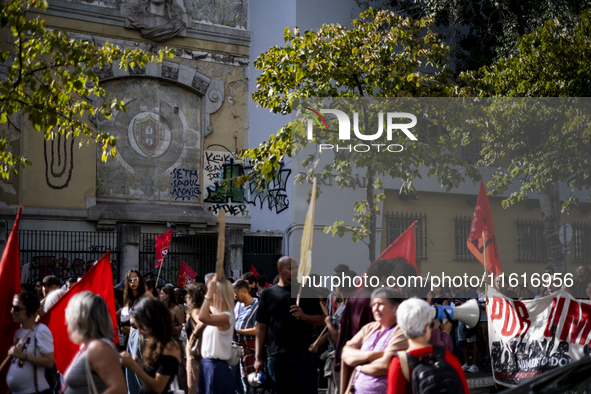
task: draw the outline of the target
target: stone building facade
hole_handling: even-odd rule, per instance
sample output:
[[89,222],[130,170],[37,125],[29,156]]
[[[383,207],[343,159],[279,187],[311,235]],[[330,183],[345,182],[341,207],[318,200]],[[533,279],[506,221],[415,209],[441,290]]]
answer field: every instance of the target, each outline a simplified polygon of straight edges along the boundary
[[107,132],[117,137],[117,158],[102,162],[101,149],[94,144],[78,146],[79,139],[60,136],[47,141],[23,122],[25,132],[12,138],[13,149],[28,157],[34,165],[21,170],[17,176],[0,183],[0,216],[4,230],[10,230],[18,206],[24,206],[21,225],[21,265],[29,264],[27,282],[51,272],[61,277],[78,276],[106,250],[111,249],[115,280],[122,279],[129,269],[136,268],[148,276],[153,276],[155,235],[167,231],[167,225],[175,229],[164,278],[172,283],[182,260],[202,275],[214,268],[219,210],[227,212],[227,275],[242,271],[242,234],[251,228],[244,189],[224,180],[225,176],[245,170],[237,155],[248,139],[248,74],[251,34],[248,28],[248,0],[108,0],[72,1],[52,0],[46,13],[41,15],[49,28],[66,30],[72,38],[91,41],[98,45],[109,42],[124,48],[138,48],[154,52],[166,46],[175,48],[176,55],[161,62],[124,70],[115,65],[95,71],[106,91],[106,100],[116,99],[125,101],[127,112],[116,112],[108,119],[98,117],[87,120],[100,132]]

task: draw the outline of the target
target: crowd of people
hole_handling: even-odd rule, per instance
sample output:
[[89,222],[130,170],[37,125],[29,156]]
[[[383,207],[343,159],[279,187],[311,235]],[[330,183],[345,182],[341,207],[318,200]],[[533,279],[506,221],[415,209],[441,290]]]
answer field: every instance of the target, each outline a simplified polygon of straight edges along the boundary
[[[49,276],[13,298],[11,307],[14,321],[22,326],[15,333],[6,383],[13,394],[101,393],[116,394],[181,393],[195,394],[224,393],[248,394],[268,392],[279,393],[317,393],[319,385],[326,387],[328,394],[418,393],[429,383],[421,377],[431,374],[452,392],[469,393],[465,373],[473,373],[490,366],[484,280],[480,288],[459,287],[451,289],[436,287],[426,295],[423,288],[391,288],[383,286],[389,276],[415,277],[416,270],[403,259],[375,261],[365,274],[381,279],[375,286],[356,288],[351,279],[358,275],[345,264],[337,265],[333,274],[346,279],[331,292],[322,288],[304,287],[297,299],[297,264],[288,256],[280,258],[277,265],[278,274],[272,286],[268,287],[265,278],[246,273],[236,281],[219,278],[213,273],[198,277],[184,289],[169,285],[160,287],[150,280],[144,280],[138,270],[130,270],[120,286],[115,287],[118,332],[114,333],[109,310],[103,298],[90,292],[76,293],[69,302],[65,314],[70,339],[81,347],[62,376],[55,369],[53,336],[48,327],[36,321],[75,283],[75,278],[62,285],[57,277]],[[432,305],[460,305],[470,299],[478,299],[482,310],[479,325],[469,328],[462,322],[435,320]],[[558,290],[550,285],[533,292],[523,287],[507,288],[496,282],[496,289],[508,297],[525,299],[541,297]],[[575,297],[591,299],[591,277],[586,266],[577,268],[576,284],[570,290]],[[114,345],[114,335],[118,335],[118,346]]]

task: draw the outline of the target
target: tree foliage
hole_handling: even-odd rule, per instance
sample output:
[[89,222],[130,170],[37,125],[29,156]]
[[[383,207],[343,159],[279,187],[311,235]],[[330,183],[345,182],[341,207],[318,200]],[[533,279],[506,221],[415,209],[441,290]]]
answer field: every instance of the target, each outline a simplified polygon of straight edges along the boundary
[[564,26],[571,28],[577,23],[582,12],[591,8],[591,0],[419,0],[355,0],[361,8],[370,7],[388,9],[406,16],[415,18],[434,17],[434,27],[441,35],[443,40],[451,45],[456,71],[458,72],[478,69],[486,65],[490,65],[500,58],[516,55],[518,48],[518,37],[532,33],[543,26],[548,20],[561,18]]
[[[498,97],[486,113],[491,122],[480,122],[485,126],[481,132],[469,137],[481,140],[483,158],[477,165],[488,166],[509,156],[509,167],[497,169],[488,185],[493,186],[492,195],[500,195],[516,185],[518,189],[502,202],[506,207],[528,198],[528,194],[537,191],[540,203],[548,261],[563,270],[564,252],[558,236],[561,213],[578,205],[579,201],[574,195],[575,190],[583,190],[588,193],[587,200],[591,199],[591,116],[591,103],[588,99],[591,93],[591,11],[585,11],[576,25],[570,29],[561,19],[550,20],[540,29],[518,39],[518,48],[516,56],[500,59],[495,65],[462,75],[476,95]],[[560,202],[560,185],[563,181],[571,192]]]
[[[591,188],[591,141],[589,103],[585,100],[568,98],[591,96],[591,12],[587,11],[581,15],[580,22],[572,28],[566,28],[560,20],[551,20],[534,33],[521,37],[518,41],[518,53],[513,57],[500,59],[498,63],[475,72],[464,73],[462,78],[469,83],[473,93],[480,96],[527,98],[523,100],[511,100],[512,106],[500,105],[491,111],[504,111],[504,115],[496,117],[500,124],[493,123],[477,137],[483,142],[483,159],[479,165],[490,165],[510,154],[510,164],[506,170],[498,169],[491,182],[495,187],[493,195],[504,193],[513,183],[520,184],[520,190],[512,194],[505,204],[510,205],[527,198],[527,193],[536,190],[545,190],[547,186],[556,182],[565,182],[571,191],[571,197],[564,200],[563,209],[569,209],[576,200],[572,195],[573,191]],[[561,97],[561,100],[532,100],[537,97]]]
[[[370,9],[354,20],[350,29],[340,25],[324,25],[316,31],[285,30],[285,46],[277,46],[260,55],[253,64],[262,71],[257,80],[257,90],[251,95],[257,104],[279,114],[292,114],[294,99],[314,97],[369,98],[449,97],[457,94],[458,88],[452,81],[447,58],[450,48],[429,28],[432,23],[430,17],[417,20],[405,18],[388,11],[377,11]],[[360,226],[344,226],[342,222],[336,222],[324,230],[343,236],[347,230],[352,232],[354,242],[369,238],[370,260],[374,260],[377,205],[385,196],[374,191],[381,185],[380,177],[386,175],[403,180],[405,190],[413,190],[412,180],[420,176],[419,169],[422,165],[430,166],[429,175],[437,176],[441,183],[451,188],[463,181],[465,175],[452,165],[461,164],[453,154],[454,142],[442,137],[428,135],[424,129],[419,136],[419,141],[410,141],[401,133],[395,134],[391,140],[386,140],[385,134],[372,144],[392,144],[399,143],[405,147],[403,151],[395,154],[374,151],[365,153],[337,153],[331,163],[321,169],[317,168],[319,161],[318,152],[305,159],[303,165],[309,167],[308,177],[336,175],[335,179],[340,187],[355,186],[353,170],[365,170],[366,184],[366,199],[356,203],[354,218]],[[243,153],[252,162],[259,188],[271,180],[281,161],[306,148],[308,141],[304,136],[301,123],[291,122],[257,147]],[[377,111],[363,104],[352,104],[346,100],[340,104],[359,113],[361,130],[365,134],[374,134],[377,124]],[[336,123],[327,118],[330,128],[326,133],[320,129],[313,143],[338,143],[338,132],[334,127]]]
[[[164,55],[172,57],[173,50],[161,50],[157,56],[137,49],[123,49],[108,43],[103,46],[98,46],[90,42],[70,38],[66,32],[48,29],[44,21],[39,17],[33,19],[25,15],[32,7],[45,12],[48,5],[46,0],[9,0],[0,5],[0,28],[3,33],[0,54],[0,60],[6,71],[0,82],[0,124],[6,124],[6,128],[22,132],[22,125],[14,121],[14,116],[19,114],[35,129],[44,133],[46,140],[60,133],[72,138],[81,134],[86,137],[82,142],[95,141],[103,146],[102,160],[116,154],[116,139],[107,133],[101,133],[91,127],[84,118],[89,115],[110,117],[113,110],[126,111],[124,103],[115,99],[98,107],[93,107],[92,96],[104,97],[105,91],[100,86],[95,70],[120,62],[122,68],[141,66],[154,60],[161,61]],[[6,179],[12,171],[16,175],[19,164],[23,168],[31,162],[25,157],[12,153],[9,142],[5,135],[0,135],[0,174]]]

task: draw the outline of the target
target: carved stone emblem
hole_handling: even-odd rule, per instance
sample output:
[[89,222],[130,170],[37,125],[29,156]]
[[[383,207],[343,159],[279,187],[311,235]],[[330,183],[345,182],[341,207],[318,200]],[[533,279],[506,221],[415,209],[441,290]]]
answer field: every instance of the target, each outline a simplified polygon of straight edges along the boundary
[[166,149],[170,142],[170,132],[161,121],[160,117],[153,113],[145,112],[137,115],[132,121],[130,125],[131,136],[130,141],[132,148],[145,157],[155,157],[161,155]]
[[126,18],[126,27],[132,29],[139,29],[141,36],[152,41],[160,43],[165,42],[176,36],[186,36],[187,20],[187,13],[182,4],[177,0],[142,0],[136,1],[131,0],[122,6],[122,13]]

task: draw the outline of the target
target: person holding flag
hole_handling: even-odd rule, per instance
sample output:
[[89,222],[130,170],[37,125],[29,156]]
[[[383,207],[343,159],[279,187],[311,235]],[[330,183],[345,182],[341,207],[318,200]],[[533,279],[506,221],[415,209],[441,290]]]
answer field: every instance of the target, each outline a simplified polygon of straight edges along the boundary
[[313,296],[308,298],[304,295],[300,300],[300,304],[296,306],[296,299],[292,298],[292,284],[297,285],[296,273],[298,272],[295,260],[288,256],[283,256],[277,263],[279,278],[278,284],[264,291],[259,300],[259,307],[256,318],[258,325],[255,345],[255,370],[258,374],[263,371],[263,355],[265,342],[267,345],[268,363],[268,370],[274,385],[274,393],[317,393],[317,372],[315,366],[314,356],[307,350],[313,341],[314,326],[319,326],[324,324],[325,317],[322,311],[318,298]]
[[45,370],[54,367],[54,345],[52,333],[45,324],[36,324],[37,311],[41,303],[34,292],[22,292],[14,297],[11,306],[13,320],[21,326],[14,335],[14,345],[9,350],[7,355],[11,357],[10,366],[6,378],[6,382],[12,394],[27,394],[36,393],[47,394],[51,393],[50,386],[45,377]]

